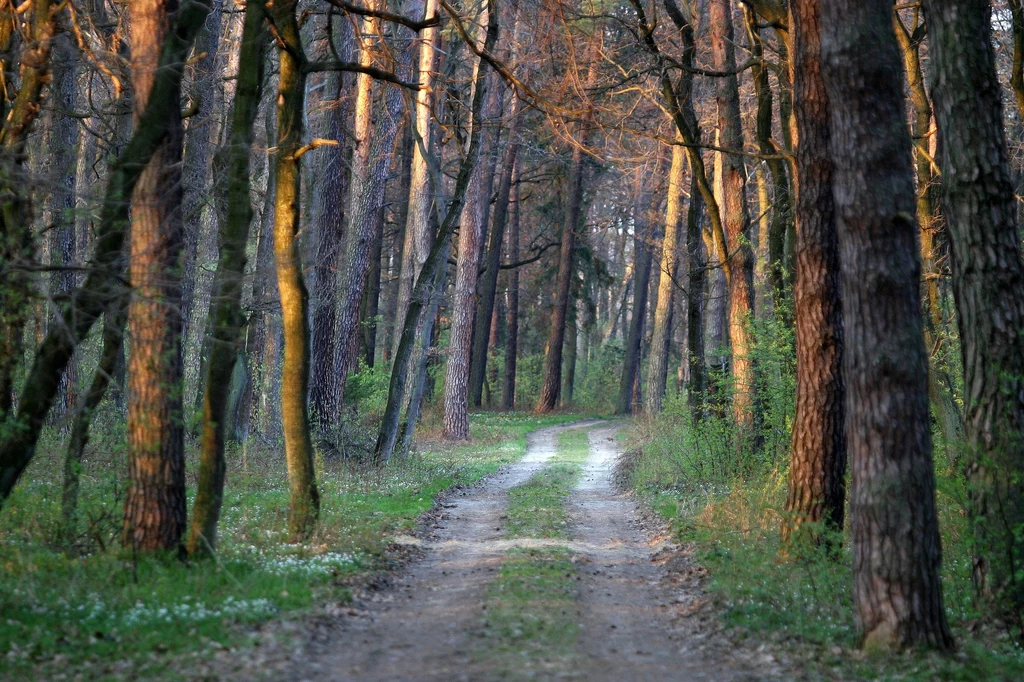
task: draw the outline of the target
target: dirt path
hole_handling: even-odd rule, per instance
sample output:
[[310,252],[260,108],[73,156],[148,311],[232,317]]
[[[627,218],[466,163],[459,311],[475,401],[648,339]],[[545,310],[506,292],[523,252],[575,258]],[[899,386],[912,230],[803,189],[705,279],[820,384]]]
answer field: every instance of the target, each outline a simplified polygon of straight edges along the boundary
[[[485,591],[510,547],[532,543],[502,539],[502,522],[508,491],[542,469],[556,451],[556,435],[566,429],[593,426],[595,421],[542,429],[529,435],[527,454],[522,460],[448,502],[440,525],[425,542],[426,558],[415,563],[367,605],[365,615],[348,619],[338,635],[309,649],[287,679],[344,681],[425,680],[486,680],[501,679],[487,663],[481,629]],[[568,502],[572,539],[568,544],[580,564],[580,649],[570,668],[557,674],[543,673],[545,678],[600,680],[694,680],[739,681],[767,679],[719,660],[712,660],[698,647],[687,646],[686,633],[673,630],[670,608],[658,597],[663,568],[650,559],[657,549],[641,527],[634,500],[615,491],[612,481],[613,464],[621,452],[615,437],[617,426],[604,424],[590,431],[590,453],[579,484]]]

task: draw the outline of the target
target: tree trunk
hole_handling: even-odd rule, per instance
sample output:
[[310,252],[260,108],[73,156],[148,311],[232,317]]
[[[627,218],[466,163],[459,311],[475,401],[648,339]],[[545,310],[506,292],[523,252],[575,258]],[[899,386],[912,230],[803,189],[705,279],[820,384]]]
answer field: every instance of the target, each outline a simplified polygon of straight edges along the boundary
[[[504,410],[513,410],[515,406],[516,376],[518,345],[519,309],[519,295],[520,281],[519,268],[511,270],[508,279],[506,298],[507,315],[504,360],[504,377],[502,393],[502,405]],[[508,261],[515,262],[519,260],[519,224],[520,212],[518,176],[518,170],[514,167],[510,229],[507,242]]]
[[688,288],[687,303],[687,339],[688,369],[687,396],[688,406],[695,422],[703,416],[706,387],[706,371],[704,333],[705,290],[707,286],[707,273],[703,247],[701,214],[702,200],[698,190],[698,180],[695,176],[691,178],[690,203],[687,216],[687,284]]
[[[786,235],[792,230],[793,216],[790,185],[784,161],[778,157],[777,148],[772,139],[773,100],[768,75],[768,68],[763,64],[764,50],[755,14],[745,5],[749,41],[751,46],[751,58],[759,61],[751,68],[756,98],[755,130],[758,149],[762,155],[773,157],[766,159],[773,199],[767,242],[768,260],[767,273],[775,312],[782,309],[784,301],[789,297],[786,289],[790,282],[785,255]],[[786,88],[780,83],[780,99]],[[786,41],[780,37],[779,44],[786,47]],[[786,121],[782,123],[785,131]]]
[[902,67],[892,27],[891,3],[883,1],[831,0],[822,4],[822,72],[830,104],[830,148],[834,165],[833,183],[840,252],[848,443],[852,468],[851,518],[856,626],[866,649],[884,649],[918,645],[949,649],[953,644],[944,613],[939,570],[941,561],[927,392],[927,355],[924,347],[919,293],[920,259],[914,215],[915,196],[908,134],[903,106]]
[[380,302],[381,286],[381,263],[383,242],[384,220],[384,209],[383,204],[377,212],[377,225],[373,233],[369,257],[369,266],[362,305],[361,317],[363,321],[362,336],[362,346],[365,364],[370,368],[374,366],[379,325],[377,320]]
[[1024,272],[1015,213],[1015,199],[1003,126],[1001,95],[992,49],[991,9],[987,4],[948,0],[926,0],[924,4],[931,40],[935,112],[942,144],[943,206],[952,246],[953,291],[957,309],[964,374],[969,508],[975,542],[974,579],[977,589],[1000,610],[1013,615],[1019,625],[1024,613],[1024,584],[1019,571],[1024,562],[1024,422]]
[[794,302],[797,369],[797,398],[790,452],[789,488],[782,528],[783,543],[789,542],[799,528],[812,542],[822,539],[822,521],[829,531],[842,531],[844,517],[846,454],[844,386],[842,371],[843,333],[835,207],[832,196],[833,168],[828,146],[830,130],[829,103],[821,70],[821,27],[818,0],[793,0],[790,9],[794,110],[798,142],[796,150],[797,187],[796,208],[797,239]]
[[242,343],[245,323],[241,307],[248,237],[253,214],[250,196],[250,156],[253,144],[253,129],[262,93],[266,36],[264,6],[256,1],[246,5],[239,59],[239,68],[228,143],[215,160],[218,177],[226,177],[224,220],[220,222],[219,257],[213,290],[211,353],[205,383],[199,477],[188,541],[188,553],[198,555],[215,552],[217,527],[221,509],[226,469],[224,451],[230,422],[229,403],[233,372]]
[[[745,198],[746,172],[741,154],[718,152],[722,159],[722,212],[723,224],[727,237],[728,255],[722,260],[730,265],[726,272],[729,296],[728,332],[732,355],[731,364],[733,383],[732,411],[735,424],[744,432],[750,432],[758,423],[755,372],[749,328],[753,311],[753,254],[747,234],[748,216]],[[710,4],[710,23],[713,63],[716,70],[734,73],[718,79],[716,99],[718,116],[719,146],[732,150],[743,150],[743,141],[734,45],[731,0],[713,0]]]
[[328,423],[330,415],[336,414],[341,402],[334,365],[336,351],[337,275],[344,249],[344,232],[347,191],[349,179],[347,164],[348,130],[350,130],[351,108],[344,86],[349,79],[347,73],[328,74],[328,86],[333,104],[327,115],[327,138],[340,141],[339,146],[322,149],[314,180],[317,184],[314,200],[315,250],[312,281],[313,289],[312,295],[311,362],[312,367],[310,405],[312,418],[318,423]]
[[575,296],[571,296],[567,315],[566,326],[565,353],[563,383],[560,399],[562,408],[570,408],[573,403],[573,399],[577,359],[578,331],[577,308],[577,301]]
[[[373,455],[375,464],[384,464],[391,458],[398,437],[400,412],[405,395],[405,387],[420,317],[428,306],[432,307],[444,278],[450,240],[463,210],[463,205],[475,163],[479,156],[481,131],[480,121],[485,89],[483,84],[488,71],[487,64],[481,60],[476,71],[474,88],[470,111],[470,127],[468,150],[460,165],[452,195],[443,216],[436,240],[415,282],[394,359],[387,401]],[[494,3],[487,3],[488,20],[483,49],[489,52],[497,42],[498,34],[497,8]],[[410,439],[415,425],[415,414],[411,414],[407,426]],[[429,342],[430,330],[424,324],[424,343]],[[418,411],[418,399],[412,405],[411,413]],[[427,359],[424,352],[422,362]]]
[[686,159],[686,150],[681,146],[673,146],[672,157],[668,181],[664,236],[661,246],[660,277],[658,284],[657,305],[654,314],[646,403],[647,411],[652,414],[660,412],[666,388],[668,365],[671,341],[671,334],[680,237],[683,227],[682,200]]
[[625,341],[625,355],[615,410],[617,414],[632,414],[636,406],[633,401],[635,384],[640,367],[647,303],[653,256],[649,243],[650,235],[650,227],[641,219],[635,227],[633,261],[634,259],[633,304],[629,328]]
[[[133,550],[179,550],[186,519],[184,440],[182,407],[181,298],[179,263],[182,246],[182,205],[181,168],[183,136],[179,109],[173,106],[165,112],[168,133],[139,178],[132,197],[129,276],[133,291],[128,316],[130,355],[128,365],[128,420],[129,482],[123,520],[123,544]],[[132,73],[136,122],[144,111],[149,97],[165,36],[169,32],[171,18],[178,9],[177,0],[134,0],[130,6],[132,25]]]
[[[426,154],[431,142],[431,117],[436,100],[433,84],[437,66],[441,35],[439,27],[435,26],[421,30],[418,70],[418,82],[421,89],[416,92],[413,120],[413,153],[410,178],[408,203],[395,315],[396,330],[393,342],[393,354],[397,352],[401,336],[400,325],[404,322],[414,284],[423,264],[433,245],[433,234],[430,217],[434,196],[441,188],[432,188],[429,164]],[[423,18],[428,18],[437,12],[438,0],[425,0]]]
[[73,355],[74,349],[86,336],[112,300],[126,294],[122,285],[124,265],[122,250],[125,242],[129,199],[142,172],[167,136],[173,122],[166,111],[178,108],[182,67],[195,35],[209,11],[209,4],[187,0],[177,13],[174,31],[169,35],[161,55],[160,68],[156,70],[145,113],[141,116],[131,140],[110,171],[100,218],[96,231],[96,245],[86,281],[61,304],[61,325],[48,333],[36,352],[19,400],[17,412],[0,444],[0,503],[6,500],[17,480],[31,461],[46,416],[59,389],[60,379]]
[[475,406],[480,407],[488,355],[490,320],[494,310],[501,253],[508,214],[508,206],[513,172],[519,148],[518,137],[521,119],[518,115],[519,99],[513,96],[510,117],[512,122],[509,131],[509,139],[498,187],[486,255],[486,267],[478,287],[478,309],[476,315],[470,371],[470,401]]
[[304,283],[297,239],[300,226],[300,178],[301,162],[298,154],[302,145],[305,91],[304,54],[296,18],[297,0],[285,0],[272,6],[270,14],[278,35],[279,49],[279,79],[277,97],[277,131],[274,242],[277,278],[284,332],[284,362],[281,374],[281,405],[285,450],[290,486],[289,532],[294,541],[308,536],[319,515],[319,496],[315,475],[307,405],[309,368],[308,294]]
[[[398,87],[390,86],[383,91],[375,116],[373,103],[374,78],[361,72],[358,77],[354,142],[346,232],[346,251],[337,285],[341,295],[336,334],[338,356],[335,365],[339,395],[344,395],[348,374],[354,365],[353,350],[359,346],[354,343],[370,262],[371,245],[384,198],[386,181],[389,174],[402,101],[402,93]],[[359,62],[367,67],[375,65],[387,49],[384,45],[364,45]],[[369,16],[363,18],[363,40],[377,40],[377,19]],[[416,6],[408,9],[416,16]]]
[[468,409],[469,387],[469,364],[476,307],[475,302],[481,236],[488,221],[490,191],[489,180],[493,178],[493,167],[489,170],[479,162],[489,165],[493,162],[492,154],[498,139],[498,129],[494,121],[500,114],[500,84],[496,75],[488,70],[489,76],[477,80],[477,87],[484,88],[486,101],[480,122],[482,126],[480,150],[481,155],[466,194],[466,203],[460,221],[457,265],[451,309],[451,323],[444,382],[444,438],[451,440],[467,440],[469,436]]

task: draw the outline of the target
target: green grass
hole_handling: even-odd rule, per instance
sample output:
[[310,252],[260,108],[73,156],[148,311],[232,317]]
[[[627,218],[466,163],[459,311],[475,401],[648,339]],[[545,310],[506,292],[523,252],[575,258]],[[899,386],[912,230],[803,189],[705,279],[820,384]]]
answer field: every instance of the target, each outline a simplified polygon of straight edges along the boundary
[[632,485],[657,512],[670,520],[678,540],[696,544],[700,561],[709,573],[706,589],[720,608],[723,620],[739,638],[746,636],[759,645],[766,640],[791,653],[817,679],[997,681],[1024,680],[1024,654],[1005,632],[979,618],[970,581],[970,549],[963,506],[964,487],[953,469],[938,461],[938,506],[943,544],[943,587],[948,619],[960,646],[951,657],[915,651],[897,655],[864,656],[859,650],[853,619],[852,568],[848,532],[841,537],[838,557],[812,553],[796,561],[779,562],[779,530],[788,477],[784,462],[751,468],[742,474],[721,461],[708,461],[718,453],[724,458],[733,457],[716,432],[686,433],[679,425],[662,422],[639,425],[633,444],[644,446],[632,474]]
[[567,538],[567,523],[564,502],[578,481],[582,464],[589,452],[588,429],[572,429],[557,435],[558,451],[547,466],[524,483],[514,487],[509,491],[505,525],[505,535],[510,538]]
[[[513,678],[534,676],[548,669],[559,669],[560,661],[573,654],[578,637],[578,576],[569,551],[562,546],[540,549],[513,549],[504,559],[498,576],[488,587],[485,603],[484,634],[487,646],[480,649],[491,668],[501,677]],[[520,485],[510,489],[504,534],[510,538],[569,539],[565,503],[579,479],[582,463],[589,454],[589,429],[566,430],[557,436],[558,449],[545,468]]]
[[[244,467],[239,453],[231,453],[217,560],[187,563],[165,556],[133,556],[120,551],[118,539],[124,488],[123,434],[97,439],[97,448],[89,453],[83,473],[82,521],[72,545],[56,542],[60,500],[60,448],[55,444],[41,452],[0,515],[0,679],[46,678],[71,667],[88,679],[155,677],[172,680],[179,661],[203,657],[224,646],[244,646],[253,638],[251,624],[300,614],[321,602],[347,600],[347,584],[358,574],[385,566],[388,539],[411,529],[439,492],[458,485],[468,485],[525,453],[525,434],[540,427],[579,418],[569,414],[540,419],[532,416],[485,413],[471,417],[472,445],[419,448],[424,451],[378,471],[345,461],[319,462],[318,473],[322,502],[321,522],[310,541],[299,545],[287,544],[287,478],[279,450],[248,454]],[[189,460],[189,482],[194,483],[195,461]]]
[[579,637],[578,616],[578,590],[577,575],[568,550],[564,548],[547,548],[542,550],[511,550],[504,561],[497,578],[488,587],[485,604],[484,628],[485,648],[480,649],[497,674],[505,677],[530,676],[572,655]]

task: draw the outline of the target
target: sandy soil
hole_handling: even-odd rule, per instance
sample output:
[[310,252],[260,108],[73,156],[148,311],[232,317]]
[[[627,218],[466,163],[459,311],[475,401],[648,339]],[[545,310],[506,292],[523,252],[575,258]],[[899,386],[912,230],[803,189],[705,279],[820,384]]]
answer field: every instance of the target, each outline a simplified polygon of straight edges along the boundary
[[[685,550],[668,544],[657,523],[641,513],[632,497],[615,489],[612,470],[622,451],[615,437],[617,426],[604,423],[589,431],[590,453],[579,484],[569,500],[572,541],[567,544],[576,557],[580,575],[580,650],[559,669],[535,674],[542,679],[743,681],[783,679],[774,657],[759,651],[741,650],[723,637],[698,589],[702,573]],[[418,537],[404,540],[422,547],[422,557],[394,576],[389,586],[367,594],[359,604],[334,615],[332,624],[299,648],[303,651],[273,678],[299,681],[476,680],[501,679],[481,654],[484,592],[509,547],[552,542],[502,539],[502,522],[508,490],[542,469],[556,451],[555,437],[561,430],[595,426],[595,421],[541,429],[529,436],[526,457],[470,490],[460,491],[447,501],[433,526]]]

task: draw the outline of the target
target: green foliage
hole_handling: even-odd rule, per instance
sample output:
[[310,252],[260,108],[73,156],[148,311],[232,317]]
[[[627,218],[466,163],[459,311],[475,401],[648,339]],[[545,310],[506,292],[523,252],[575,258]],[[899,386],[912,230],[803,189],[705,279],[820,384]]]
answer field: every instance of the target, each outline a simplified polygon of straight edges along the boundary
[[614,403],[617,395],[624,357],[624,351],[621,339],[614,339],[606,343],[592,348],[589,359],[583,355],[579,357],[573,403],[583,409],[608,415],[614,411]]
[[374,367],[369,367],[364,359],[360,358],[358,370],[349,376],[346,387],[345,404],[356,408],[358,412],[369,417],[372,421],[380,418],[386,406],[391,373],[391,369],[388,363],[375,363]]
[[[71,666],[86,679],[106,679],[112,676],[168,678],[169,656],[207,658],[221,646],[244,646],[252,641],[251,625],[308,609],[325,600],[347,600],[346,577],[381,566],[390,537],[408,531],[440,492],[455,485],[468,485],[524,453],[526,432],[573,418],[567,415],[547,418],[510,414],[483,414],[471,418],[472,445],[443,448],[397,460],[380,470],[342,459],[326,460],[318,473],[322,499],[321,522],[307,544],[287,543],[288,484],[282,456],[275,450],[260,450],[251,442],[246,450],[228,452],[229,473],[217,557],[214,561],[183,562],[170,557],[126,554],[118,543],[126,480],[123,422],[103,420],[99,426],[121,425],[108,436],[99,429],[83,465],[81,515],[70,544],[55,544],[60,514],[60,472],[64,453],[56,433],[47,434],[46,446],[0,514],[0,657],[6,657],[1,679],[47,679]],[[192,498],[196,466],[195,453],[190,453],[188,480]]]
[[[832,543],[833,551],[810,550],[798,559],[782,561],[778,537],[788,478],[788,445],[794,398],[794,370],[789,333],[774,322],[755,326],[756,351],[761,377],[759,387],[765,418],[759,435],[763,446],[758,452],[748,445],[757,438],[738,443],[728,410],[713,411],[695,424],[683,400],[669,396],[662,414],[650,421],[638,421],[631,441],[641,451],[631,472],[631,483],[672,526],[678,540],[695,544],[709,576],[706,586],[734,633],[795,650],[801,658],[810,662],[809,673],[819,679],[910,680],[1024,680],[1024,655],[1006,630],[983,618],[977,608],[970,579],[971,550],[965,510],[966,484],[956,467],[939,459],[937,499],[943,550],[943,588],[948,618],[962,647],[952,658],[917,652],[878,658],[864,656],[859,650],[853,621],[851,552],[848,529]],[[729,396],[727,381],[718,387],[717,396]]]

